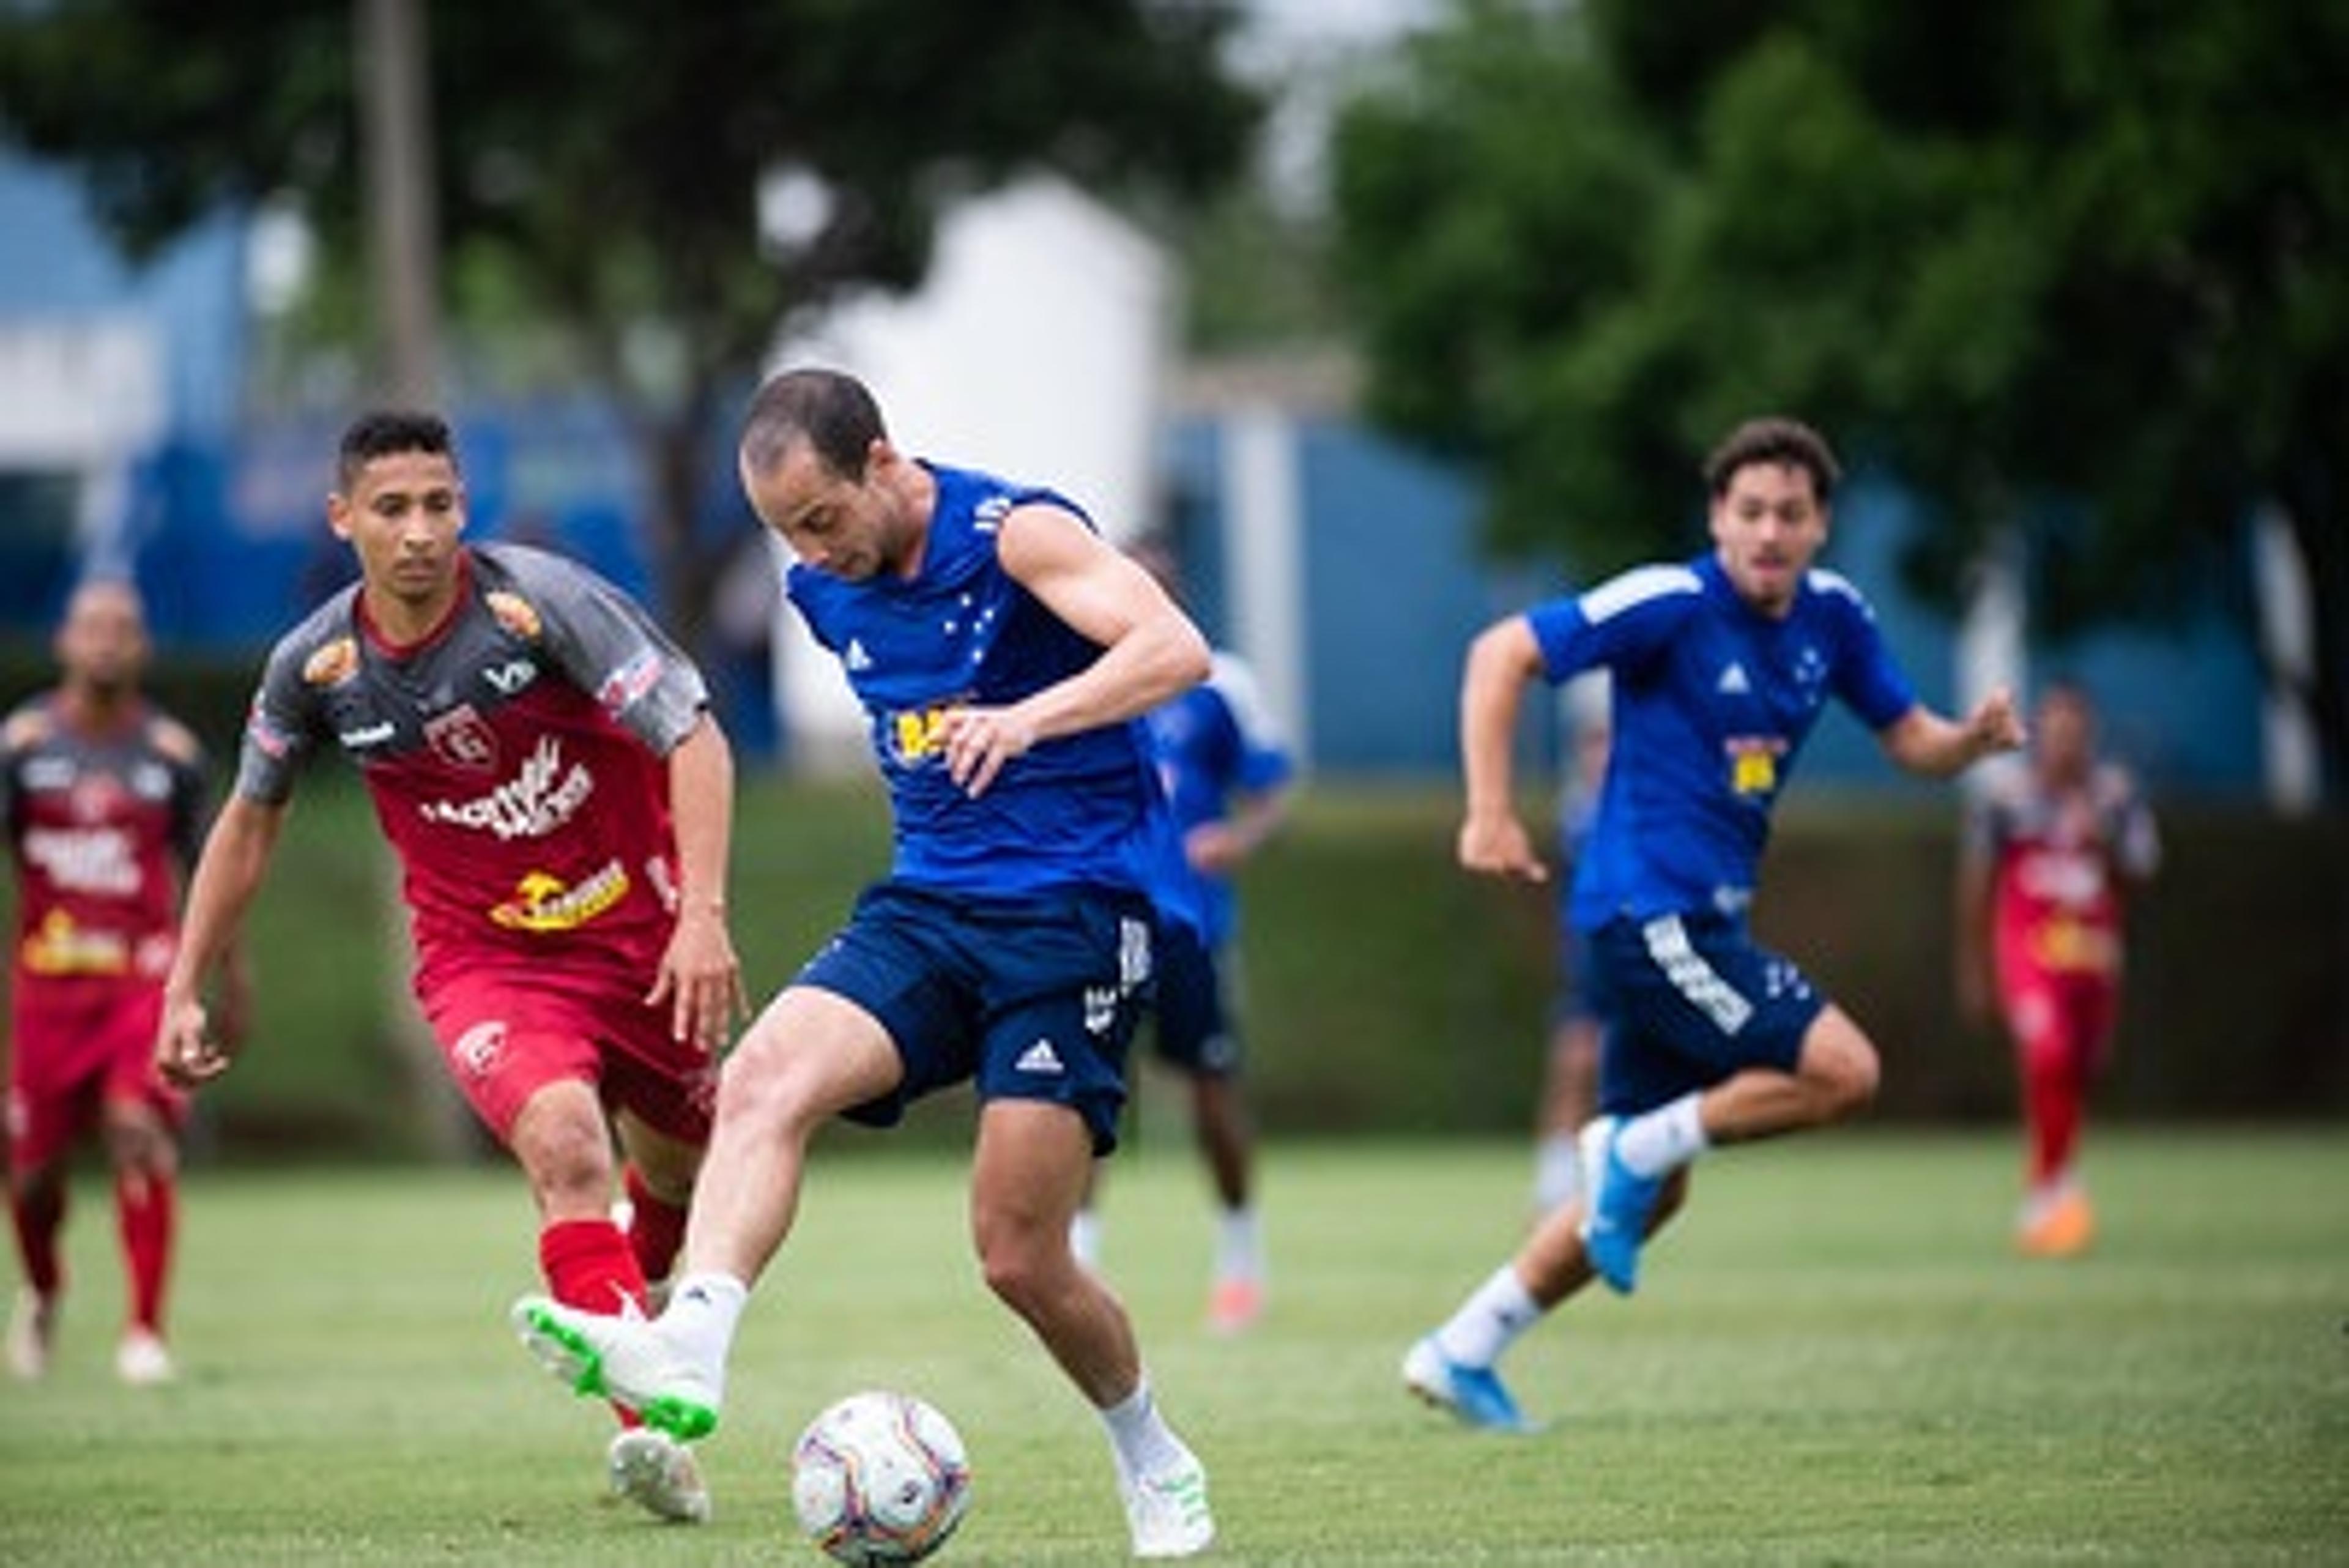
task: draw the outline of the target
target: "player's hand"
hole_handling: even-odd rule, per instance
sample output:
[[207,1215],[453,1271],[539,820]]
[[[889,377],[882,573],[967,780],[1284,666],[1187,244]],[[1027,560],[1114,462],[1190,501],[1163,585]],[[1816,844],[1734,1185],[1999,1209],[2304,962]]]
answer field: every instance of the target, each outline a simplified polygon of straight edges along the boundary
[[1244,834],[1230,822],[1206,822],[1193,828],[1185,836],[1185,855],[1192,868],[1211,876],[1226,876],[1237,870],[1251,853],[1251,846]]
[[209,1033],[206,1011],[202,1002],[193,998],[175,1002],[167,1001],[159,1030],[154,1059],[155,1066],[167,1082],[181,1089],[196,1089],[222,1075],[233,1064],[236,1049],[233,1043],[213,1040]]
[[740,964],[721,914],[703,906],[682,910],[646,999],[647,1006],[669,1005],[672,1037],[695,1044],[713,1055],[724,1047],[735,1023],[748,1012]]
[[1006,763],[1028,752],[1039,739],[1033,724],[1021,716],[1019,707],[965,707],[950,708],[944,716],[944,753],[950,778],[972,798],[984,794]]
[[1539,884],[1549,880],[1549,868],[1536,851],[1524,826],[1512,811],[1470,815],[1464,820],[1457,837],[1457,857],[1462,868],[1479,874],[1516,879]]
[[1972,754],[1977,758],[1998,753],[2017,751],[2027,742],[2027,730],[2008,687],[2001,686],[1991,691],[1968,716],[1965,726]]

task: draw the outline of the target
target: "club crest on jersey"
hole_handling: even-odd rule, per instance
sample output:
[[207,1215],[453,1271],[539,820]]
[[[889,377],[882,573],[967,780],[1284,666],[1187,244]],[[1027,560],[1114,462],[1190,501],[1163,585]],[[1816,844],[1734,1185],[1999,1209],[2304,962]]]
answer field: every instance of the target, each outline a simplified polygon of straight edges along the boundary
[[501,753],[493,730],[472,706],[466,703],[426,722],[423,728],[424,738],[435,754],[450,765],[477,773],[495,770]]
[[1780,736],[1731,737],[1723,742],[1730,762],[1730,784],[1733,793],[1742,796],[1774,794],[1780,785],[1778,760],[1786,750],[1786,742]]
[[535,641],[543,633],[543,621],[533,606],[519,596],[505,590],[492,590],[484,596],[484,602],[500,626],[513,636]]
[[581,927],[617,904],[627,894],[631,883],[621,863],[614,859],[577,884],[566,884],[562,878],[543,871],[527,872],[520,880],[512,898],[490,910],[492,921],[505,929],[538,932],[564,931]]
[[346,682],[357,674],[358,656],[356,639],[347,636],[333,639],[316,649],[304,663],[302,680],[313,687],[330,687]]

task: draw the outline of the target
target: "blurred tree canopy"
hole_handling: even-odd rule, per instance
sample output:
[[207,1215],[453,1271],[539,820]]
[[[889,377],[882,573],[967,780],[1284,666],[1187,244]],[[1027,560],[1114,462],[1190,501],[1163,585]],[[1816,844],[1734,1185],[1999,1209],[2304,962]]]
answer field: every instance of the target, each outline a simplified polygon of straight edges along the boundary
[[[731,541],[697,539],[691,522],[724,401],[743,392],[784,322],[854,286],[913,286],[923,274],[941,205],[1028,167],[1048,167],[1133,206],[1211,193],[1243,163],[1262,107],[1223,65],[1236,6],[1210,0],[1002,0],[973,6],[923,0],[789,0],[657,7],[611,0],[501,0],[430,8],[429,53],[440,229],[458,325],[549,328],[564,347],[554,360],[619,399],[651,460],[657,544],[672,623],[693,637]],[[0,133],[78,171],[98,217],[136,257],[220,207],[292,196],[343,262],[359,255],[363,203],[352,5],[224,0],[192,8],[154,0],[73,0],[0,9]],[[795,194],[788,234],[761,227],[761,193],[781,180]]]
[[1776,410],[1813,419],[1857,457],[1890,465],[1935,505],[1936,526],[1908,566],[1919,588],[1954,603],[1970,564],[2002,530],[2022,535],[2036,634],[2059,638],[2106,618],[2158,618],[2202,592],[2261,505],[2288,516],[2315,592],[2319,659],[2310,701],[2336,781],[2349,779],[2349,7],[2292,0],[2271,5],[2038,0],[1459,0],[1340,114],[1333,148],[1339,264],[1365,328],[1374,415],[1493,474],[1492,535],[1504,549],[1567,544],[1594,570],[1688,549],[1700,454],[1740,418]]

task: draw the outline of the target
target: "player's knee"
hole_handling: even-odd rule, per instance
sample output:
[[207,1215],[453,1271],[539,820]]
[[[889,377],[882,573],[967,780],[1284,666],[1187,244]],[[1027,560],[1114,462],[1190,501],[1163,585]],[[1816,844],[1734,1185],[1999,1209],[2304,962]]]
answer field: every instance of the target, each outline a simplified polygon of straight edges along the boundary
[[1864,1034],[1839,1012],[1824,1014],[1803,1049],[1799,1075],[1809,1085],[1824,1119],[1835,1120],[1858,1114],[1873,1103],[1879,1085],[1880,1068],[1877,1052]]

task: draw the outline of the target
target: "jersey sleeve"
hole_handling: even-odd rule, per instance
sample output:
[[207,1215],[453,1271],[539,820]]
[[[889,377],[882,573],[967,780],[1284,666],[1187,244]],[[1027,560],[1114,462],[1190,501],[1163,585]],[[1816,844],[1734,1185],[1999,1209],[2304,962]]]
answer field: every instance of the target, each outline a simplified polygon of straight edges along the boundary
[[1872,730],[1881,731],[1899,719],[1918,703],[1914,689],[1889,652],[1871,607],[1855,586],[1837,573],[1822,570],[1812,573],[1813,585],[1827,597],[1837,620],[1837,656],[1831,684],[1840,701]]
[[2137,882],[2150,879],[2158,869],[2163,853],[2155,817],[2131,776],[2116,767],[2106,774],[2105,787],[2111,800],[2107,811],[2107,834],[2116,868]]
[[347,637],[322,643],[305,634],[306,627],[283,639],[272,651],[252,701],[242,735],[234,794],[264,805],[282,805],[292,796],[295,777],[317,740],[321,709],[318,695],[322,687],[338,677],[337,661],[356,658]]
[[575,562],[539,552],[514,550],[502,558],[514,571],[516,588],[527,596],[539,618],[542,646],[572,682],[595,697],[613,721],[627,729],[655,753],[666,757],[694,728],[709,700],[700,670],[636,603],[600,576]]
[[1593,668],[1637,665],[1665,646],[1702,599],[1702,582],[1693,570],[1681,566],[1647,566],[1627,571],[1580,594],[1547,601],[1526,613],[1541,653],[1547,678],[1555,686]]

